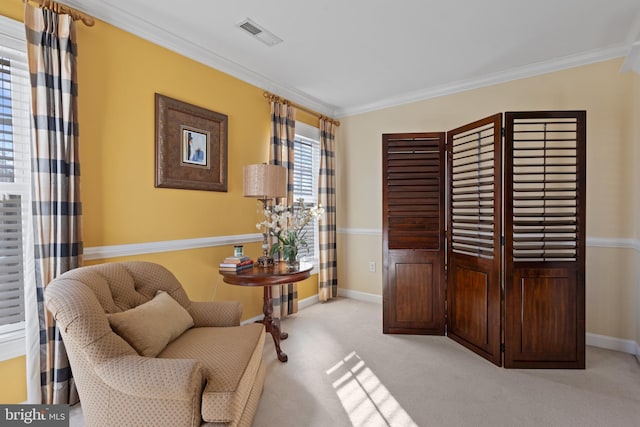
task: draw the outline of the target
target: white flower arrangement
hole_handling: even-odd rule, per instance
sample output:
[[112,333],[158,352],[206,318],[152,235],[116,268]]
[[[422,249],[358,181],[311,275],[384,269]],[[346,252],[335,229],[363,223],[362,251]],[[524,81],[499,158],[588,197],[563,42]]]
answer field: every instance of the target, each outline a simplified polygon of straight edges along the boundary
[[267,206],[263,212],[265,220],[256,224],[256,228],[262,232],[276,237],[276,241],[271,248],[271,256],[281,251],[284,260],[290,263],[295,263],[300,249],[308,246],[307,242],[305,238],[306,232],[305,226],[311,221],[324,215],[324,209],[320,206],[309,206],[304,203],[304,199],[300,198],[297,203],[292,206],[287,206],[279,204],[272,206]]

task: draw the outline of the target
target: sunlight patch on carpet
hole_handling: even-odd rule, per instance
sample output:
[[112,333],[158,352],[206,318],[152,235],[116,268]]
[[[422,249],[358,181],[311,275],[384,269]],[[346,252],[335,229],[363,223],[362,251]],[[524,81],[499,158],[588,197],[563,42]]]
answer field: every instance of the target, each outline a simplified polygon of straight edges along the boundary
[[333,386],[354,427],[387,426],[393,426],[417,427],[417,425],[380,381],[371,369],[367,367],[365,363],[356,352],[352,352],[326,372],[333,381]]

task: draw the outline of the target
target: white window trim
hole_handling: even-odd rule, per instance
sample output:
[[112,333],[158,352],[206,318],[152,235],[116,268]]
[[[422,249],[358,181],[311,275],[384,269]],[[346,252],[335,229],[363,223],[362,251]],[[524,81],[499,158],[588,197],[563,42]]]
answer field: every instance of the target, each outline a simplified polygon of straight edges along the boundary
[[[319,144],[320,138],[320,129],[302,122],[296,122],[295,127],[295,132],[296,136],[298,136],[315,141]],[[315,255],[319,254],[319,252],[315,252],[317,248],[319,251],[319,234],[317,229],[316,234],[314,241],[316,246],[314,249],[314,257],[303,256],[302,260],[313,264],[313,268],[310,274],[314,274],[318,273],[319,259]]]
[[[0,361],[3,361],[26,355],[26,335],[25,333],[26,325],[25,321],[0,327]],[[3,45],[19,51],[24,51],[26,46],[24,25],[20,22],[0,15],[0,39]],[[25,245],[32,245],[32,237],[29,232],[28,236],[23,236]],[[27,286],[27,278],[25,278],[25,289]]]
[[295,127],[295,132],[296,134],[316,141],[320,141],[320,129],[302,122],[296,122]]

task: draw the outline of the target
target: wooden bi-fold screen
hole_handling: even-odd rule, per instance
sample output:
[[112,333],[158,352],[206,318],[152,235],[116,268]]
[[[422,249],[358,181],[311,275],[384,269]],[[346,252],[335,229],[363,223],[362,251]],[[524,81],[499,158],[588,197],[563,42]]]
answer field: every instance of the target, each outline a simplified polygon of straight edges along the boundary
[[582,111],[546,111],[497,114],[444,133],[383,134],[383,248],[384,254],[383,333],[444,334],[497,365],[527,368],[584,368],[584,297],[586,158],[586,113]]

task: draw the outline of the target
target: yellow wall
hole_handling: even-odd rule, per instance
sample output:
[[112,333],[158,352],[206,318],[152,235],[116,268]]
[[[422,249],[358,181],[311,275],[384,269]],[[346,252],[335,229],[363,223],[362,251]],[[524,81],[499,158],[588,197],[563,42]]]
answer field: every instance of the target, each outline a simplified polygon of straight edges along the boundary
[[[257,200],[242,197],[242,166],[268,161],[269,121],[269,105],[263,96],[263,90],[103,23],[99,21],[94,28],[79,26],[79,97],[84,241],[86,247],[256,233]],[[154,154],[155,140],[154,117],[154,96],[155,92],[228,115],[228,192],[216,192],[154,188]],[[190,297],[196,300],[208,300],[215,293],[216,300],[239,299],[244,303],[244,319],[258,315],[262,309],[262,293],[260,289],[245,289],[221,283],[216,266],[219,261],[233,251],[231,247],[210,248],[130,257],[163,263],[183,282]],[[314,280],[301,284],[300,295],[309,296],[314,293]],[[247,254],[255,258],[260,254],[259,244],[247,244],[245,249]],[[316,125],[308,114],[301,112],[298,119]]]
[[27,400],[26,379],[26,365],[25,356],[15,358],[0,362],[0,376],[2,379],[2,384],[0,387],[0,404],[13,404],[25,402]]
[[23,21],[24,11],[24,5],[22,1],[16,0],[10,0],[8,1],[3,1],[0,5],[0,15],[2,15],[18,21]]
[[[640,120],[633,112],[633,73],[619,73],[621,60],[612,60],[604,62],[529,78],[344,118],[339,129],[338,160],[338,226],[343,232],[339,239],[339,265],[338,278],[340,287],[380,295],[382,291],[382,268],[373,274],[368,271],[368,261],[381,260],[382,248],[381,226],[382,163],[381,134],[398,132],[445,131],[498,112],[533,110],[558,110],[583,109],[587,111],[587,237],[630,239],[634,236],[634,173],[638,159],[628,155],[634,152],[633,129]],[[588,246],[587,252],[586,292],[587,304],[587,331],[625,339],[636,339],[636,319],[634,299],[636,282],[631,251]]]
[[[249,164],[267,162],[268,156],[270,109],[261,89],[120,30],[98,20],[93,28],[78,24],[78,58],[81,188],[83,203],[84,248],[256,233],[257,201],[242,196],[242,166]],[[228,192],[217,192],[154,188],[155,110],[154,97],[155,92],[228,115]],[[151,254],[97,261],[86,263],[136,259],[157,262],[166,266],[179,278],[192,300],[240,300],[244,305],[243,320],[262,314],[262,289],[227,285],[221,281],[216,266],[226,256],[232,254],[234,248],[227,246]],[[1,390],[0,403],[26,401],[24,357],[0,363]],[[19,20],[23,17],[22,1],[12,0],[0,3],[0,14]],[[316,275],[298,285],[299,298],[304,299],[318,293]],[[259,243],[245,244],[245,252],[256,259],[260,254]],[[300,111],[298,120],[317,127],[317,118]]]
[[[263,96],[263,90],[103,23],[99,21],[94,28],[78,26],[79,54],[78,63],[79,87],[80,155],[82,171],[83,225],[85,247],[90,247],[256,233],[257,201],[242,196],[242,166],[268,161],[269,121],[269,105]],[[228,115],[228,192],[219,192],[154,188],[155,107],[153,93],[158,93]],[[229,246],[136,256],[127,258],[150,260],[167,266],[183,283],[189,296],[195,300],[209,300],[215,294],[215,300],[240,299],[244,305],[244,319],[262,313],[262,290],[241,288],[221,283],[216,267],[218,262],[233,251]],[[309,295],[314,290],[313,279],[301,284],[300,295]],[[247,254],[257,259],[260,250],[258,243],[245,245]],[[300,120],[310,121],[303,113]]]

